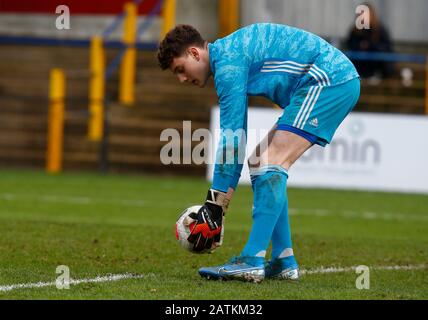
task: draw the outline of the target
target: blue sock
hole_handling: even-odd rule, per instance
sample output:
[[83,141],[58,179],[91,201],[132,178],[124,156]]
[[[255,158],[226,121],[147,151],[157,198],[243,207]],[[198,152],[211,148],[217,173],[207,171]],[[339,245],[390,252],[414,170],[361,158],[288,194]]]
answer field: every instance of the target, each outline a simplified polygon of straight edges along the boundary
[[286,265],[297,265],[297,262],[295,261],[294,254],[292,247],[291,233],[290,228],[288,210],[288,202],[286,192],[285,193],[285,204],[275,226],[272,236],[272,259],[283,258],[285,259]]
[[274,228],[286,202],[286,184],[288,176],[287,172],[282,166],[266,166],[251,173],[252,185],[254,194],[253,211],[253,226],[247,243],[240,256],[252,256],[265,257],[267,248],[271,239]]

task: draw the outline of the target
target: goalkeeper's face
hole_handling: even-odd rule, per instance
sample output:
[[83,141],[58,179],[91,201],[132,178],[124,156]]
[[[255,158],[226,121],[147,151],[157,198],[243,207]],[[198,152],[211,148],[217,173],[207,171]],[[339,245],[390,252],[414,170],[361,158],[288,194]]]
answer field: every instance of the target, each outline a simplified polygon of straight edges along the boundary
[[195,85],[204,88],[211,74],[210,70],[209,59],[204,49],[194,47],[190,47],[182,56],[174,58],[171,66],[171,70],[181,83],[187,83]]

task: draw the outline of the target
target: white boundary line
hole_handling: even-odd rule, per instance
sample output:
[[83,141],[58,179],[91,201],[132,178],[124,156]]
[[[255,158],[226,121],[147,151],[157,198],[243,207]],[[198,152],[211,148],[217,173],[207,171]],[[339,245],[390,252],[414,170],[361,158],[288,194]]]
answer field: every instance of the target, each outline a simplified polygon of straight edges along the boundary
[[[76,196],[64,196],[54,195],[42,196],[34,194],[25,194],[27,195],[8,193],[0,194],[0,200],[7,201],[20,201],[23,199],[30,199],[38,203],[65,203],[73,205],[85,205],[108,204],[130,207],[140,207],[144,208],[151,207],[158,207],[176,209],[177,205],[176,202],[168,202],[156,203],[146,199],[137,200],[135,199],[125,199],[99,198]],[[312,209],[310,208],[289,208],[289,214],[299,216],[316,216],[321,217],[328,216],[349,219],[379,220],[414,221],[428,222],[428,215],[418,215],[406,213],[390,212],[372,212],[366,211],[342,210]]]
[[[301,274],[317,274],[338,273],[351,272],[355,272],[358,267],[356,265],[351,267],[323,267],[315,269],[303,270],[300,271]],[[410,265],[406,266],[380,266],[368,267],[372,270],[391,271],[404,271],[421,270],[428,269],[428,265]]]
[[[101,276],[90,279],[81,279],[77,280],[71,279],[68,284],[71,285],[76,285],[84,283],[93,283],[112,282],[130,279],[140,279],[144,277],[143,275],[123,274],[113,274],[115,275]],[[24,289],[39,288],[55,286],[58,284],[55,282],[39,282],[37,283],[30,283],[18,284],[6,285],[0,286],[0,292],[6,292],[18,289]]]
[[[124,274],[115,274],[117,275],[100,276],[95,278],[89,279],[83,279],[77,280],[71,279],[69,282],[70,285],[76,285],[84,283],[95,283],[112,282],[131,279],[141,279],[145,276],[141,275]],[[56,287],[56,282],[39,282],[37,283],[29,283],[6,285],[0,286],[0,292],[7,292],[19,289],[27,289],[49,287]],[[303,270],[299,270],[302,275],[337,273],[351,272],[356,270],[356,265],[351,267],[323,267],[315,269]],[[378,266],[370,267],[368,268],[374,270],[395,271],[399,270],[404,271],[421,270],[428,269],[428,265],[409,265],[407,266]]]

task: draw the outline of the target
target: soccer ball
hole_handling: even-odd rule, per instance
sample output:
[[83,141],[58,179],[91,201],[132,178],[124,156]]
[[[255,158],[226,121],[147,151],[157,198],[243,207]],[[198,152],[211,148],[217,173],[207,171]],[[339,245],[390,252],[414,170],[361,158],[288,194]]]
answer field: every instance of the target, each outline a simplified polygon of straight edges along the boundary
[[210,253],[222,245],[224,234],[224,225],[222,228],[220,238],[220,243],[214,243],[212,248],[201,252],[195,252],[193,249],[194,244],[187,240],[196,222],[189,215],[193,213],[197,213],[201,208],[203,206],[193,206],[186,209],[181,213],[175,225],[175,235],[177,240],[181,247],[193,253]]

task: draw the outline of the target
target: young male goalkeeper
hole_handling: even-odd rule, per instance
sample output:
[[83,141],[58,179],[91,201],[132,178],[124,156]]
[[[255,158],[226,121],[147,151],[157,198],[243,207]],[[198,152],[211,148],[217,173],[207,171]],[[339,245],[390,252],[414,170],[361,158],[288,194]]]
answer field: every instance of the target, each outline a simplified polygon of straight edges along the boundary
[[[243,164],[239,163],[238,148],[242,149],[246,139],[242,135],[237,139],[227,139],[224,130],[247,130],[247,108],[248,96],[265,96],[285,110],[266,138],[268,143],[266,148],[258,147],[249,160],[253,192],[253,224],[248,241],[240,255],[221,266],[202,268],[198,271],[202,277],[216,279],[238,279],[257,282],[267,278],[294,280],[299,279],[299,268],[293,252],[288,214],[287,188],[288,170],[314,144],[325,146],[330,143],[337,128],[356,105],[360,92],[359,76],[353,65],[344,54],[316,35],[290,26],[274,24],[256,24],[243,28],[224,38],[208,44],[192,26],[180,25],[168,33],[159,46],[158,59],[162,70],[170,69],[182,83],[190,83],[203,88],[213,75],[220,106],[220,123],[222,131],[212,185],[204,205],[194,218],[196,222],[188,241],[194,243],[194,251],[203,251],[219,244],[223,218],[239,180]],[[270,261],[265,262],[266,250],[272,241],[272,256]]]

